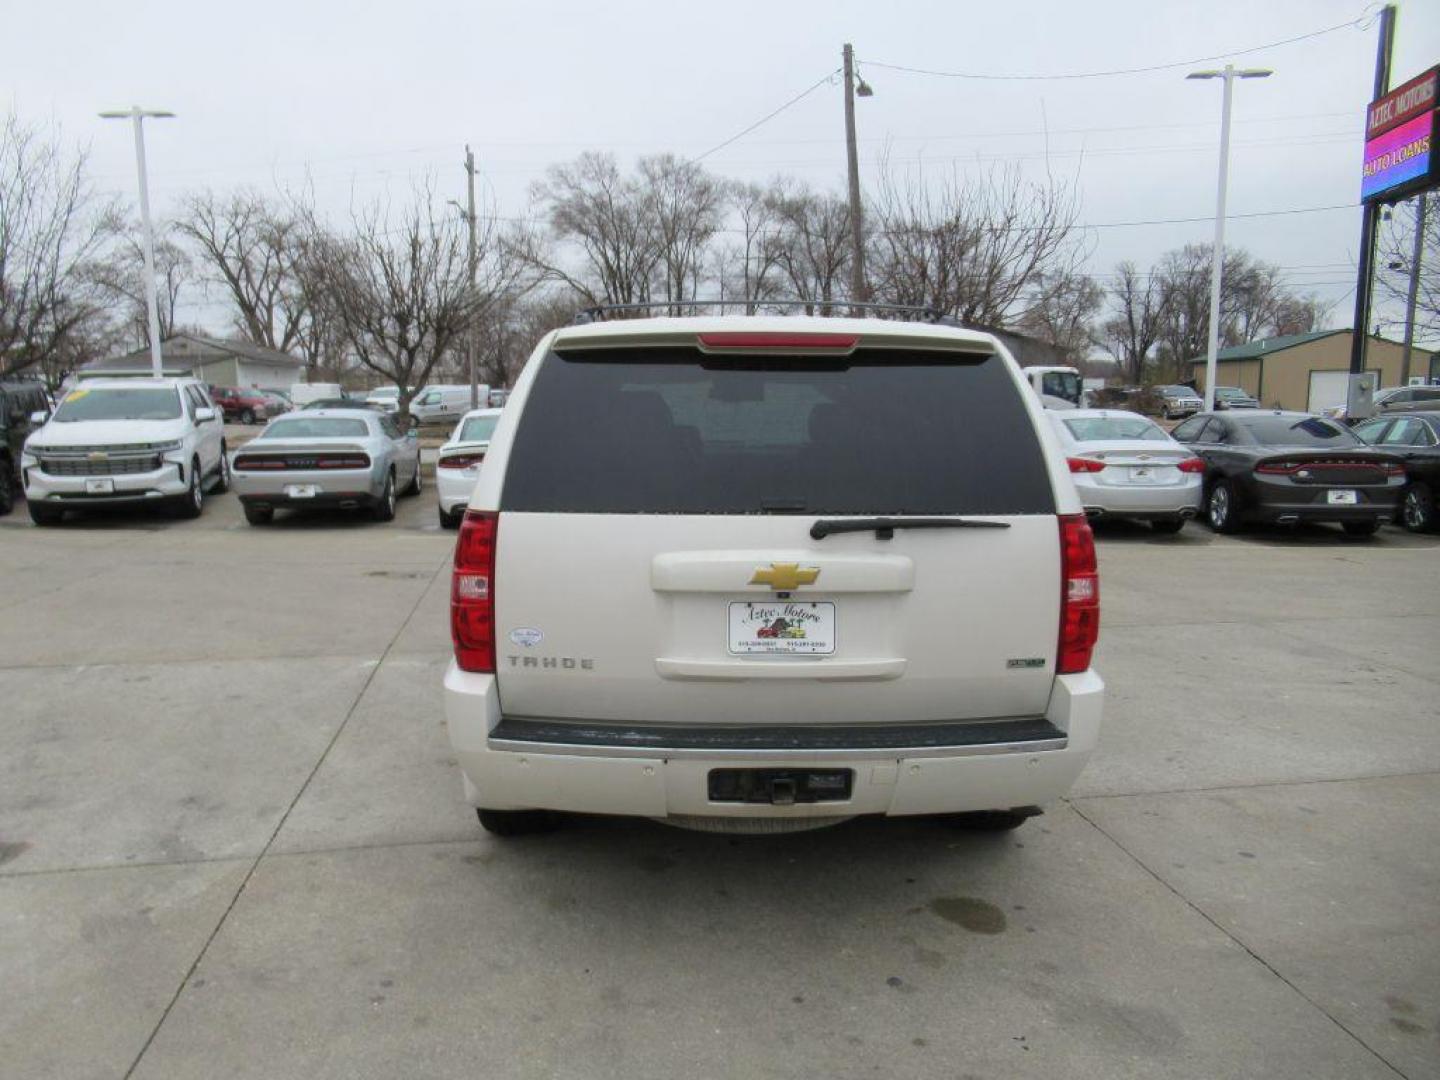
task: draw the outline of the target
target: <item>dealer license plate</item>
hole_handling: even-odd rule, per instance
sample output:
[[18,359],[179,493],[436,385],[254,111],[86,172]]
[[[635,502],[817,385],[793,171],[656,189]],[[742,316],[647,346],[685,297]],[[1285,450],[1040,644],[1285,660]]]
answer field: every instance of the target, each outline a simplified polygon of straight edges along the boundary
[[1327,492],[1327,500],[1330,505],[1353,505],[1357,504],[1358,500],[1357,492],[1353,490],[1334,489]]
[[1159,479],[1153,466],[1136,466],[1129,469],[1129,478],[1132,482],[1144,484],[1157,483]]
[[770,654],[795,655],[832,655],[836,648],[836,605],[831,602],[763,602],[733,602],[729,603],[728,634],[729,653],[737,655]]
[[95,479],[86,479],[85,484],[85,490],[87,494],[110,494],[115,491],[113,479],[107,478],[97,478]]
[[317,485],[309,484],[300,484],[296,485],[287,485],[285,490],[288,497],[300,499],[313,498],[317,493],[318,489]]

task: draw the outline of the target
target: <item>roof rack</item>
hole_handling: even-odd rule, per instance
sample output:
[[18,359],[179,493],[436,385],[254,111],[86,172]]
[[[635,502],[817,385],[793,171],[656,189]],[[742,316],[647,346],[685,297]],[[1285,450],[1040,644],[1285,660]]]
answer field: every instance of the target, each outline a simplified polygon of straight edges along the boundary
[[650,302],[596,305],[580,309],[574,317],[573,324],[600,322],[617,315],[678,309],[743,307],[755,309],[755,314],[772,314],[771,309],[833,309],[836,313],[859,312],[875,317],[894,318],[909,317],[909,321],[918,321],[959,325],[951,316],[931,307],[837,300],[738,300],[659,300]]

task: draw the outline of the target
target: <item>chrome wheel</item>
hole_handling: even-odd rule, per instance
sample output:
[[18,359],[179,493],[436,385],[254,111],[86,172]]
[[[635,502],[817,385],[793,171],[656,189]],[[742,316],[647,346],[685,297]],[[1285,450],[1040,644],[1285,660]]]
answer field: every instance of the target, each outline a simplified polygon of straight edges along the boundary
[[1434,524],[1434,507],[1433,498],[1427,489],[1420,485],[1407,488],[1402,499],[1401,520],[1406,529],[1416,532],[1428,531]]
[[1221,485],[1212,490],[1209,506],[1209,518],[1211,525],[1218,529],[1223,529],[1228,522],[1230,511],[1230,496],[1228,488]]

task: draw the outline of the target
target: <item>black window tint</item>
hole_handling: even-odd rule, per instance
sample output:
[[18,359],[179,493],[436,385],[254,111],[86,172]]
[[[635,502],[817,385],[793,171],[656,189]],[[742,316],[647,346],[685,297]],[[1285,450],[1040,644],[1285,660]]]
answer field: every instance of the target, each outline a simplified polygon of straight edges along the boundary
[[1369,443],[1373,444],[1379,442],[1383,436],[1385,429],[1393,422],[1388,419],[1376,419],[1367,421],[1355,426],[1352,430],[1356,436]]
[[1361,440],[1347,429],[1331,421],[1315,417],[1297,417],[1293,416],[1264,416],[1238,423],[1239,428],[1247,434],[1249,441],[1262,445],[1295,446],[1327,448],[1363,445]]
[[1222,441],[1226,430],[1220,420],[1213,418],[1208,418],[1201,432],[1193,440],[1200,443],[1214,444]]
[[884,350],[864,350],[845,360],[775,357],[716,358],[681,347],[551,353],[536,376],[511,450],[501,510],[535,512],[732,514],[774,512],[852,514],[1053,514],[1054,501],[1040,444],[1018,389],[1000,357]]
[[1172,437],[1179,441],[1194,441],[1206,423],[1207,417],[1194,417],[1178,425],[1172,432]]

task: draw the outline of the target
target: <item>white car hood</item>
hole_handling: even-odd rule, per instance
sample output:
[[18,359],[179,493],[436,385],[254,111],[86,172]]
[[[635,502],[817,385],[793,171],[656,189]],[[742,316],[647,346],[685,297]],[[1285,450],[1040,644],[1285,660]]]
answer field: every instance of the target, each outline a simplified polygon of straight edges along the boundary
[[190,429],[189,422],[183,418],[169,420],[92,420],[61,423],[52,421],[31,435],[27,443],[28,448],[41,447],[54,448],[76,446],[102,446],[126,444],[170,442],[184,438]]

